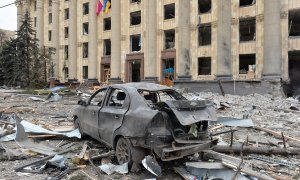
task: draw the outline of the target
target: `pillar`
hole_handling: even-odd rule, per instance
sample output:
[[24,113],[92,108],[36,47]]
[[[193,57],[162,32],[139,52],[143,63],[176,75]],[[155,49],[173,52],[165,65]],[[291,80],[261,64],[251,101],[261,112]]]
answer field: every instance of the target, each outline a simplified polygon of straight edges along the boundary
[[37,27],[36,27],[37,29],[36,36],[39,41],[39,47],[42,48],[44,47],[44,1],[42,0],[37,0]]
[[25,12],[25,8],[24,1],[20,1],[20,0],[16,2],[17,10],[17,29],[18,31],[20,27],[22,23],[22,22]]
[[157,51],[157,49],[156,45],[157,41],[156,30],[157,30],[156,9],[157,5],[156,0],[155,1],[151,0],[146,0],[146,25],[147,29],[146,34],[146,42],[144,66],[145,77],[144,81],[151,82],[156,82],[158,81],[157,72],[157,64],[156,64],[158,60],[156,55]]
[[232,79],[232,75],[231,44],[231,15],[232,17],[231,10],[231,0],[223,0],[219,1],[219,0],[217,2],[217,9],[218,7],[217,16],[217,67],[216,78],[219,80],[228,80]]
[[59,38],[59,0],[53,0],[52,3],[52,18],[53,16],[52,27],[53,43],[52,45],[54,49],[55,47],[55,54],[53,55],[54,71],[54,77],[49,77],[51,78],[58,79],[59,73]]
[[112,13],[111,20],[112,24],[111,33],[111,51],[112,49],[111,56],[111,77],[109,81],[112,83],[119,83],[123,82],[121,80],[121,1],[119,0],[112,0],[112,7],[111,9]]
[[281,32],[280,5],[281,1],[268,0],[264,0],[264,54],[263,79],[280,79],[281,77],[281,67],[282,61],[281,63],[282,55],[282,48],[281,50],[282,43],[281,39],[282,37]]
[[191,79],[191,75],[190,71],[191,67],[190,68],[191,63],[190,52],[190,0],[179,0],[179,7],[178,5],[179,10],[177,18],[178,16],[178,23],[178,49],[176,49],[178,65],[180,65],[176,67],[178,76],[178,80],[187,80]]
[[88,37],[89,39],[88,50],[89,48],[88,55],[88,80],[91,82],[97,82],[97,65],[98,67],[97,60],[97,18],[97,14],[91,10],[95,9],[95,8],[97,4],[97,0],[90,0],[89,5],[90,12],[89,15],[89,33]]
[[69,9],[70,13],[69,24],[69,39],[68,37],[69,45],[69,67],[68,65],[69,71],[69,81],[77,81],[77,0],[69,0]]

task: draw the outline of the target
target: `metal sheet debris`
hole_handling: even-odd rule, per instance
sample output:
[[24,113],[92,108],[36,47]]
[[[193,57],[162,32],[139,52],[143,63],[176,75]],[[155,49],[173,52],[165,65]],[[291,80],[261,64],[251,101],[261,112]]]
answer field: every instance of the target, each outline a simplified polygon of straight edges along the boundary
[[211,124],[222,124],[227,126],[242,127],[253,127],[254,125],[253,121],[250,119],[240,119],[229,117],[218,117],[218,120],[215,122],[211,122]]
[[153,174],[157,176],[161,176],[162,175],[162,171],[161,167],[160,167],[155,159],[156,158],[154,158],[151,156],[147,156],[142,160],[142,164],[145,168],[146,169]]
[[104,164],[98,167],[102,170],[102,171],[109,175],[113,174],[115,172],[119,173],[124,174],[128,173],[128,163],[125,163],[121,165],[115,165],[110,163],[108,164]]

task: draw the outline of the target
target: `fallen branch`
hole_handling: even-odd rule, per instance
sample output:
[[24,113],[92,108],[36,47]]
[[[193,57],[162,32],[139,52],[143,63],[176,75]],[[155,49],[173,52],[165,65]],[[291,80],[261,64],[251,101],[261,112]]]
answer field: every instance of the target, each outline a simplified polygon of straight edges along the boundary
[[95,156],[91,157],[92,160],[101,160],[103,158],[108,157],[114,155],[115,155],[115,151],[109,151],[109,152]]
[[[254,129],[263,131],[268,133],[280,139],[281,139],[283,138],[282,134],[272,130],[265,128],[260,127],[258,126],[254,126]],[[300,143],[300,139],[297,139],[293,137],[284,135],[284,138],[286,140],[291,140],[296,141]]]
[[[270,155],[268,154],[285,155],[300,155],[300,148],[291,148],[287,149],[281,148],[263,147],[257,147],[247,146],[243,148],[243,153],[254,154],[265,154]],[[231,146],[233,147],[222,145],[216,145],[211,149],[217,152],[224,153],[240,153],[242,149],[241,148],[240,146]]]

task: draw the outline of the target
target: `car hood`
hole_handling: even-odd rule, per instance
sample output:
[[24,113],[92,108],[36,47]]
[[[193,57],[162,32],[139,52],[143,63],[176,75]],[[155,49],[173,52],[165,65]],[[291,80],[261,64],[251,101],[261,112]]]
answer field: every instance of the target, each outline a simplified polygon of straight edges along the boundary
[[176,116],[179,122],[184,126],[193,124],[200,121],[217,121],[217,117],[215,107],[214,109],[213,104],[211,101],[203,100],[196,100],[192,101],[186,100],[173,100],[171,101],[167,101],[165,102],[174,113]]

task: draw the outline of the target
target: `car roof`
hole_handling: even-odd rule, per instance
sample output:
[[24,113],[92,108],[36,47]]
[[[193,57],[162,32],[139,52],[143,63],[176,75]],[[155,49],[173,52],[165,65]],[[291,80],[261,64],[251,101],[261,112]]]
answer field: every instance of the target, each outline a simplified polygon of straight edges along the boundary
[[125,88],[127,87],[131,87],[136,89],[139,90],[156,91],[169,90],[173,90],[173,88],[170,88],[170,87],[158,84],[152,83],[138,82],[140,83],[129,83],[119,84],[116,86],[120,86]]

